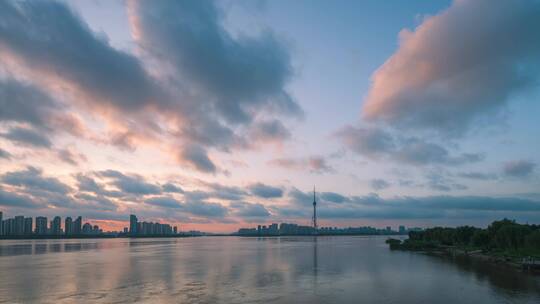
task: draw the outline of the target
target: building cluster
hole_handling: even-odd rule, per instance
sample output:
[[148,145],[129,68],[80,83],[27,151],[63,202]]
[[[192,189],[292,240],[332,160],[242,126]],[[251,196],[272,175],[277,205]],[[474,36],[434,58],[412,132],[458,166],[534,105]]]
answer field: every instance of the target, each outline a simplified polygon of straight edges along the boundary
[[303,226],[295,224],[282,223],[278,226],[277,222],[272,224],[267,226],[265,225],[260,225],[256,228],[242,228],[238,230],[237,234],[243,236],[268,236],[291,235],[314,235],[317,231],[316,229],[310,226]]
[[[130,215],[130,226],[128,231],[130,236],[150,236],[173,235],[178,234],[178,227],[176,226],[173,227],[169,224],[165,224],[150,222],[139,222],[138,219],[135,215]],[[124,231],[128,230],[124,227]]]
[[388,226],[383,229],[373,227],[369,226],[364,226],[360,227],[348,227],[344,228],[330,227],[324,227],[320,229],[318,233],[322,235],[407,235],[410,230],[415,229],[421,229],[419,228],[414,228],[408,229],[404,226],[399,226],[398,230],[393,230],[391,226]]
[[33,217],[16,216],[13,218],[3,219],[3,213],[0,211],[0,236],[29,236],[33,235],[44,236],[65,236],[88,235],[93,235],[102,234],[102,230],[96,225],[93,226],[89,223],[82,224],[82,218],[80,215],[74,220],[70,217],[65,217],[64,227],[62,228],[61,217],[55,216],[49,223],[47,217],[39,216],[35,218],[35,226]]
[[406,235],[409,231],[413,231],[421,230],[421,228],[414,228],[408,229],[404,226],[400,226],[398,231],[394,230],[389,226],[384,229],[380,229],[368,226],[362,227],[349,227],[345,228],[329,227],[321,227],[316,229],[312,226],[304,226],[288,223],[282,223],[278,226],[277,222],[268,226],[260,225],[256,228],[242,228],[238,230],[237,235],[244,236],[269,236],[292,235],[392,235],[401,234]]

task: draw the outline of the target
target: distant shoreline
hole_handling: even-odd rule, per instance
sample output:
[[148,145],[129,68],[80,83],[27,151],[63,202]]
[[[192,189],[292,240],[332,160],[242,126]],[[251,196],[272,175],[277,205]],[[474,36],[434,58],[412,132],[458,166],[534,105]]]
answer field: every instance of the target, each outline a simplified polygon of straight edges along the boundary
[[296,236],[307,237],[311,237],[316,236],[314,237],[336,236],[405,236],[407,235],[397,233],[395,234],[371,234],[355,233],[352,233],[348,234],[291,234],[269,235],[243,235],[233,234],[229,236],[248,237],[248,238],[259,237],[285,237]]
[[100,239],[123,238],[179,238],[194,237],[198,237],[195,235],[182,235],[175,235],[143,236],[113,235],[87,235],[65,236],[60,236],[46,235],[42,236],[38,235],[30,236],[1,236],[0,240],[44,240],[55,239],[53,240],[60,239]]
[[49,235],[15,236],[0,236],[0,240],[42,240],[73,239],[100,239],[123,238],[175,238],[198,237],[206,236],[219,237],[227,237],[254,238],[277,237],[316,237],[339,236],[404,236],[401,234],[360,234],[329,234],[307,235],[290,234],[278,235],[249,235],[227,234],[218,234],[196,235],[181,234],[175,235],[136,236],[122,235],[85,235],[67,236],[63,235],[59,236]]

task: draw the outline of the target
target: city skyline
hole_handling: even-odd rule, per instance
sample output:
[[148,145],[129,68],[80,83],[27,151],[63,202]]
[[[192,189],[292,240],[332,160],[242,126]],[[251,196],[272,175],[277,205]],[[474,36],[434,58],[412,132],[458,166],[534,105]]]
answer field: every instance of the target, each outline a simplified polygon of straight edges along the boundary
[[74,221],[70,215],[64,219],[64,225],[60,216],[55,216],[49,223],[47,217],[39,216],[35,216],[35,225],[32,217],[28,217],[24,215],[16,215],[11,218],[4,217],[4,213],[0,210],[0,237],[30,237],[34,236],[45,237],[64,237],[111,236],[136,237],[177,235],[180,231],[177,226],[173,226],[169,224],[162,224],[158,222],[138,222],[136,215],[130,215],[129,226],[117,231],[104,231],[97,225],[92,225],[89,221],[83,224],[82,217],[78,216]]
[[[82,216],[77,216],[74,221],[71,216],[65,217],[63,226],[61,216],[56,216],[49,222],[47,217],[41,216],[35,216],[35,225],[32,217],[28,217],[24,215],[16,215],[11,218],[4,217],[4,213],[0,210],[0,237],[17,237],[21,238],[28,237],[75,237],[102,236],[125,237],[159,237],[173,235],[178,235],[181,231],[178,226],[144,221],[140,222],[137,216],[132,214],[129,217],[129,226],[117,231],[103,231],[100,227],[89,222],[83,223]],[[419,231],[423,228],[415,227],[408,228],[403,225],[396,225],[397,229],[393,230],[393,226],[387,226],[380,228],[368,226],[354,227],[319,227],[314,221],[311,226],[305,226],[294,223],[272,223],[267,226],[259,224],[256,228],[241,228],[237,231],[226,235],[253,236],[308,235],[393,235],[397,234],[404,235],[411,231]],[[186,231],[190,236],[207,234],[205,232],[195,231]]]
[[[540,219],[540,140],[537,133],[540,128],[540,36],[540,9],[535,1],[444,0],[428,1],[283,1],[46,1],[0,1],[0,28],[0,209],[6,214],[65,218],[76,213],[106,231],[121,231],[128,226],[130,213],[151,222],[167,223],[184,229],[227,233],[259,223],[293,223],[326,227],[348,227],[401,225],[415,227],[474,225],[482,227],[503,217],[536,224]],[[316,204],[312,196],[313,185],[317,186]]]
[[69,237],[76,236],[100,235],[105,232],[97,225],[93,225],[88,222],[83,223],[81,215],[74,220],[69,216],[65,218],[64,225],[62,225],[62,218],[59,216],[54,216],[49,222],[47,217],[41,216],[35,216],[35,222],[33,217],[29,217],[25,215],[15,215],[11,218],[5,217],[3,211],[0,211],[0,237],[8,237],[13,236],[17,237],[46,236],[52,236],[56,237],[61,236],[65,236]]

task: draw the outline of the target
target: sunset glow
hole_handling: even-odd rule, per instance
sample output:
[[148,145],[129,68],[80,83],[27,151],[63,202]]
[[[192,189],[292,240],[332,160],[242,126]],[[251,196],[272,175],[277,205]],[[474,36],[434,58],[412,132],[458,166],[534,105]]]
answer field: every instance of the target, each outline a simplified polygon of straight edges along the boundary
[[276,1],[0,1],[0,210],[6,215],[79,217],[105,229],[119,231],[128,226],[129,214],[136,214],[140,219],[177,224],[182,231],[233,232],[239,228],[279,222],[310,223],[313,185],[318,191],[320,225],[338,227],[398,224],[421,227],[437,225],[484,225],[504,217],[532,223],[540,220],[540,136],[540,94],[540,21],[537,4],[529,1],[421,1],[375,6],[376,1]]

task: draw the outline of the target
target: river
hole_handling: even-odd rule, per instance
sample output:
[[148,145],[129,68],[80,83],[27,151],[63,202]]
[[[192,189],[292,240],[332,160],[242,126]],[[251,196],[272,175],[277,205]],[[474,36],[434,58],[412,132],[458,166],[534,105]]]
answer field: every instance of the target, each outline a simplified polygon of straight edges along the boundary
[[217,303],[440,303],[540,303],[540,278],[509,269],[473,260],[435,257],[410,252],[390,251],[384,241],[386,237],[364,236],[341,236],[337,237],[292,237],[268,238],[212,237],[152,239],[17,240],[0,240],[0,303]]

